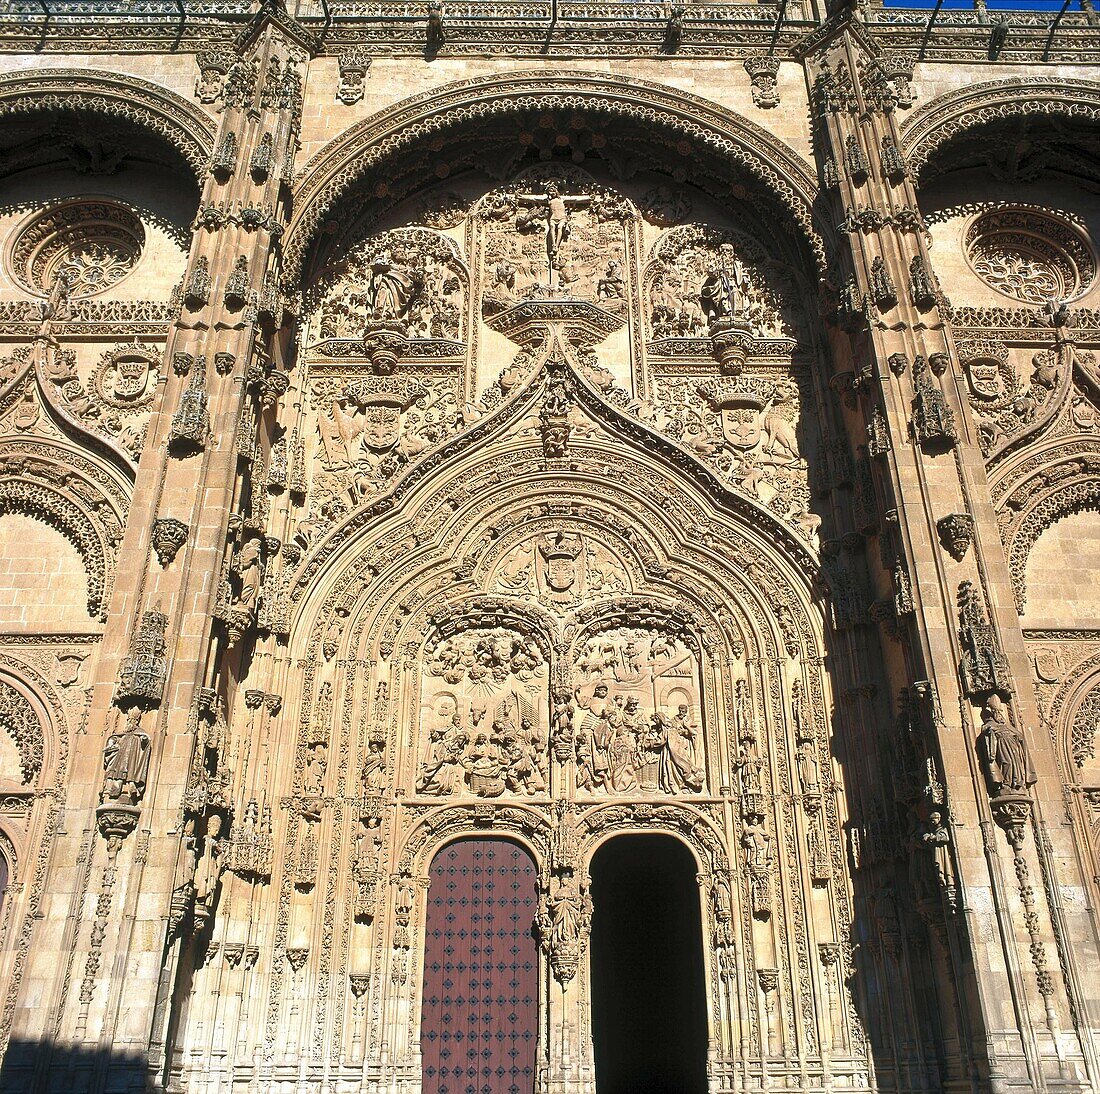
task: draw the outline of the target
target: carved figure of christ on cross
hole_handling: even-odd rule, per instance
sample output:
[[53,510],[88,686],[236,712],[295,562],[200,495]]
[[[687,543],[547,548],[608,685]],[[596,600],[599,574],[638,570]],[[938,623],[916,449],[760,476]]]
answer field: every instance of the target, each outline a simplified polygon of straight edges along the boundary
[[519,194],[516,199],[520,205],[531,207],[531,211],[517,217],[517,229],[525,230],[541,220],[545,220],[546,250],[549,268],[549,286],[555,285],[556,258],[562,244],[569,236],[570,207],[582,208],[592,202],[591,196],[581,195],[562,195],[557,185],[550,180],[544,194]]

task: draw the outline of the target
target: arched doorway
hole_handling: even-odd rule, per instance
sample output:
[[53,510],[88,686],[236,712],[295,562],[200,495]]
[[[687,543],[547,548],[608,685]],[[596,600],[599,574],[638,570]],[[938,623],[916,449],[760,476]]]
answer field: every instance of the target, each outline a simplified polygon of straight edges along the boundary
[[538,954],[532,928],[537,908],[537,869],[530,855],[520,845],[501,839],[462,839],[443,848],[431,863],[427,913],[421,1036],[424,1094],[529,1094],[533,1091],[538,1027]]
[[627,835],[614,838],[597,849],[591,867],[594,910],[591,945],[592,1027],[597,1094],[705,1094],[707,1038],[702,939],[696,864],[689,850],[678,839],[663,835]]

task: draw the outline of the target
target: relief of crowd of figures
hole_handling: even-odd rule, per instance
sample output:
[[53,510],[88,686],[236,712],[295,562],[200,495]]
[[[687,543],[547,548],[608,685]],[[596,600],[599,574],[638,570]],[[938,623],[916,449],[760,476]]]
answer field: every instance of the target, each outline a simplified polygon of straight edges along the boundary
[[[445,796],[460,793],[493,798],[507,792],[535,795],[563,792],[561,765],[572,765],[573,789],[593,794],[662,793],[674,795],[702,792],[705,781],[697,659],[676,637],[620,627],[588,640],[567,675],[550,668],[536,642],[512,631],[473,631],[445,641],[425,664],[421,709],[421,733],[426,745],[415,787],[420,795]],[[576,549],[556,547],[546,563],[550,583],[564,587],[572,582],[579,542]]]

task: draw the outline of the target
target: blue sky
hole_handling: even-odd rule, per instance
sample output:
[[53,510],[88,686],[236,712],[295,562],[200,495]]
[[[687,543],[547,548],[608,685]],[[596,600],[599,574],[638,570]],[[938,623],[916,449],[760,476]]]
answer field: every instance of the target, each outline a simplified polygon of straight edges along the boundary
[[[1028,10],[1057,12],[1062,7],[1062,0],[987,0],[988,10]],[[884,0],[885,6],[911,8],[934,8],[934,0]],[[973,9],[973,0],[944,0],[941,10],[956,9]],[[1078,0],[1071,0],[1069,11],[1081,11],[1081,6]]]

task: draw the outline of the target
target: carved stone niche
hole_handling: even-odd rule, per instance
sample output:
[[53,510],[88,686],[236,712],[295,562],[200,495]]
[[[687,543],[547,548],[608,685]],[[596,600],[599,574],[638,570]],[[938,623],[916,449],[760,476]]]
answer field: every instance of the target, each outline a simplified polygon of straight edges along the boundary
[[354,343],[376,342],[381,334],[402,341],[398,354],[405,352],[404,342],[412,342],[421,356],[453,356],[461,353],[465,336],[466,302],[470,274],[454,240],[438,232],[422,227],[396,228],[367,239],[353,250],[342,271],[329,285],[319,303],[317,328],[325,353],[340,357],[369,355],[370,346],[356,350]]
[[648,321],[652,351],[675,355],[698,355],[698,339],[719,336],[736,327],[758,337],[793,337],[787,304],[764,270],[766,256],[761,247],[746,237],[706,225],[688,224],[670,230],[658,240],[645,273],[644,291],[648,301]]

